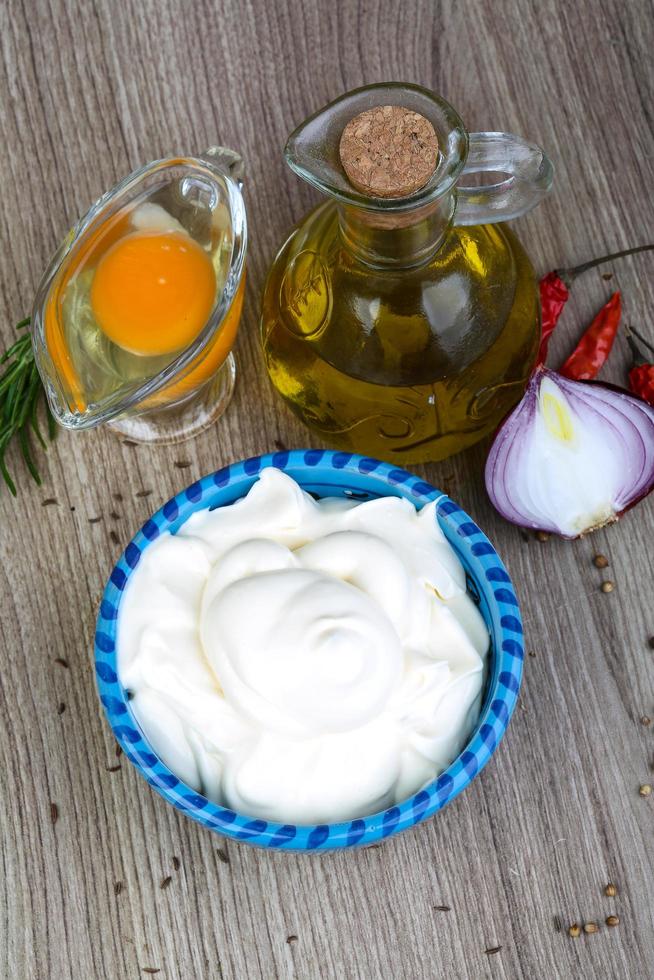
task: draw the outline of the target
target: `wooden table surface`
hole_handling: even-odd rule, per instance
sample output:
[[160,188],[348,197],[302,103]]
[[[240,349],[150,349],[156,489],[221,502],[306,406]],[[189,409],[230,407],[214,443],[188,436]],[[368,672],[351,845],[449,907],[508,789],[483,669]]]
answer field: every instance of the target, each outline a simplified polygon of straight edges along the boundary
[[[404,79],[430,86],[456,105],[470,129],[504,129],[546,146],[557,167],[555,192],[539,209],[516,224],[539,272],[649,239],[654,228],[653,11],[648,0],[398,2],[221,0],[135,0],[131,3],[11,0],[0,7],[0,229],[0,298],[3,347],[12,339],[12,325],[28,311],[45,262],[73,221],[114,181],[147,160],[222,142],[245,156],[251,239],[246,304],[237,349],[239,376],[235,398],[225,419],[193,442],[174,448],[129,447],[105,430],[62,434],[42,461],[43,487],[29,482],[15,450],[7,457],[22,486],[17,501],[0,491],[0,824],[3,834],[0,901],[0,979],[5,980],[119,980],[154,975],[163,980],[287,978],[646,978],[654,976],[653,859],[654,797],[639,797],[639,785],[653,780],[654,730],[639,720],[654,711],[653,497],[615,527],[574,543],[525,537],[494,514],[480,482],[485,446],[422,471],[434,484],[445,486],[488,532],[504,557],[521,596],[529,650],[519,708],[493,761],[464,794],[431,821],[377,849],[310,858],[228,844],[172,810],[125,761],[115,772],[115,745],[97,702],[92,659],[94,620],[103,584],[123,545],[153,510],[192,480],[228,462],[275,447],[316,444],[271,392],[257,342],[259,301],[266,269],[286,231],[317,197],[285,168],[280,153],[287,134],[300,120],[345,90],[373,80]],[[654,261],[648,254],[610,266],[611,282],[595,271],[577,282],[553,349],[554,364],[613,289],[622,289],[627,320],[653,331]],[[627,346],[620,338],[606,376],[623,382]],[[593,920],[600,932],[571,940],[566,926]],[[608,556],[611,566],[602,573],[591,562],[597,550]],[[616,581],[612,595],[599,592],[604,578]],[[603,895],[609,880],[619,887],[614,900]],[[611,912],[621,917],[617,929],[603,925]]]

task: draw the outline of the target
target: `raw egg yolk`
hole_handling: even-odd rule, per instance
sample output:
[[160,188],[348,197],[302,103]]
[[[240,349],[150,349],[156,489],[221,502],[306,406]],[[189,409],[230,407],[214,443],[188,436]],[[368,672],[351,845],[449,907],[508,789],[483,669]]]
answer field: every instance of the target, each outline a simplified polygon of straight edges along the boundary
[[98,263],[92,284],[90,297],[93,313],[102,331],[118,346],[135,354],[152,356],[173,353],[189,345],[204,327],[214,306],[216,283],[214,268],[207,253],[190,237],[178,232],[157,233],[144,231],[129,234],[118,240],[107,250]]

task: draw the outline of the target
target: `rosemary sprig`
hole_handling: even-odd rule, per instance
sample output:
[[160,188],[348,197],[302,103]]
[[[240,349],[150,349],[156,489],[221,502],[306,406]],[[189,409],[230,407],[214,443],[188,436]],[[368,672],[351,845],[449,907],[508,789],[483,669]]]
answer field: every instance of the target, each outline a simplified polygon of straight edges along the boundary
[[[16,497],[16,487],[5,462],[5,455],[8,445],[16,437],[28,471],[37,484],[41,485],[41,479],[32,457],[30,430],[35,434],[42,447],[46,449],[46,442],[38,426],[38,411],[43,389],[34,359],[29,331],[15,341],[0,358],[0,365],[6,365],[0,377],[0,472],[10,492]],[[56,424],[46,403],[49,440],[53,439],[56,433]],[[22,330],[30,325],[30,317],[17,324],[17,330]]]

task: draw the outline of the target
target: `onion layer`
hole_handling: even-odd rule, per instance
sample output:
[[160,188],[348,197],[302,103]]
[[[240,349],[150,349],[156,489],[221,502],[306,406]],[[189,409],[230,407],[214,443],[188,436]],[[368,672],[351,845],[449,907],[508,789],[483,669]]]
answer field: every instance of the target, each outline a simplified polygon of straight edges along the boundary
[[571,380],[540,366],[533,374],[522,400],[498,430],[486,463],[485,483],[491,501],[500,514],[512,523],[573,538],[612,522],[654,488],[654,409],[645,402],[621,389],[603,383]]

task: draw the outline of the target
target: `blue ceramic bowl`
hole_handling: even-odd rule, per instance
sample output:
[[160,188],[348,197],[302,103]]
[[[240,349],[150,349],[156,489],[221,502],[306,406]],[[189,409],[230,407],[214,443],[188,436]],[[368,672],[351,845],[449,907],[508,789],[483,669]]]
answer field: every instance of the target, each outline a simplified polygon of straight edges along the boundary
[[[492,544],[464,511],[444,494],[409,473],[384,462],[348,453],[317,450],[298,450],[251,458],[220,470],[194,483],[165,504],[132,539],[112,572],[101,603],[95,640],[95,659],[99,694],[111,727],[126,756],[168,802],[209,829],[230,838],[263,847],[301,851],[325,850],[363,846],[378,842],[427,819],[458,795],[486,764],[504,734],[516,702],[522,674],[523,634],[518,604],[510,579]],[[144,550],[164,531],[175,533],[194,512],[226,505],[247,494],[261,469],[270,465],[284,470],[306,490],[319,496],[345,496],[359,500],[389,495],[408,498],[419,508],[437,498],[437,516],[442,529],[466,569],[469,590],[490,629],[491,645],[488,676],[480,718],[466,748],[443,773],[414,795],[382,812],[343,823],[315,825],[284,825],[251,817],[214,804],[178,779],[159,759],[138,726],[117,675],[116,628],[122,593]]]

